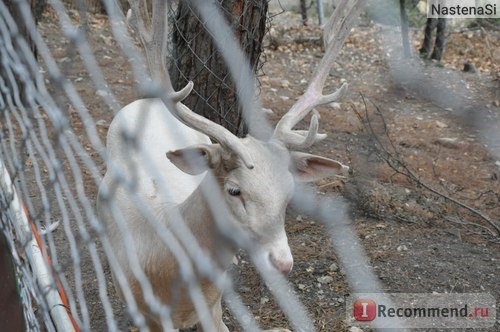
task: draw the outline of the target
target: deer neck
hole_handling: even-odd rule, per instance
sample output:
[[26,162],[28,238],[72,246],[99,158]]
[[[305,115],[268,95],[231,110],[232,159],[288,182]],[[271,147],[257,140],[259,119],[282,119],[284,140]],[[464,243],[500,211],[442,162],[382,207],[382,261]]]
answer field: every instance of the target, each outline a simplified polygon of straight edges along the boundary
[[193,192],[179,207],[180,212],[195,238],[197,239],[200,246],[208,251],[213,259],[221,266],[219,267],[226,269],[232,261],[237,249],[222,238],[219,232],[208,202],[204,196],[202,188],[208,186],[208,180],[206,177]]

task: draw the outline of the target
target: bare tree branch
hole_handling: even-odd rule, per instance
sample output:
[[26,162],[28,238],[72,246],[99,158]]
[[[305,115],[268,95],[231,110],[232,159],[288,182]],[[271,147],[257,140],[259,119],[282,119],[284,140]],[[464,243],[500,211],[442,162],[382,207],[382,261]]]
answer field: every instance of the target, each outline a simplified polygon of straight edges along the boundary
[[[415,171],[411,169],[398,152],[390,136],[385,119],[379,107],[372,102],[371,103],[374,107],[377,116],[382,120],[383,128],[383,134],[389,145],[382,142],[380,135],[376,132],[368,113],[368,107],[366,98],[361,94],[364,105],[365,114],[361,115],[355,108],[354,110],[372,138],[375,140],[379,155],[386,163],[387,165],[397,173],[402,175],[409,179],[416,184],[424,188],[430,192],[470,212],[493,227],[495,232],[491,234],[499,238],[500,234],[500,227],[497,222],[492,219],[481,211],[470,206],[438,190],[431,185],[425,182]],[[474,224],[478,226],[485,227],[475,223],[466,223],[470,225]]]

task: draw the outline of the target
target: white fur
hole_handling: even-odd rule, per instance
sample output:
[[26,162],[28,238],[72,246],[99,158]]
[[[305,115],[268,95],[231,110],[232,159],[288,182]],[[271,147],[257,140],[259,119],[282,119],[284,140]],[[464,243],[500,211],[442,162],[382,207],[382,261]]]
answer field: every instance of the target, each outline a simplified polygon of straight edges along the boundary
[[[209,144],[210,140],[207,136],[185,125],[172,115],[160,99],[142,99],[133,102],[124,107],[116,116],[109,129],[107,137],[108,163],[112,162],[123,169],[125,178],[132,178],[135,173],[131,164],[137,165],[139,190],[160,203],[180,205],[198,186],[206,174],[192,176],[183,172],[170,162],[166,156],[166,152],[173,150],[181,149],[194,144]],[[162,175],[163,180],[168,184],[170,190],[173,195],[169,197],[157,197],[158,184],[154,183],[148,168],[141,166],[149,162],[150,157],[153,165]],[[123,152],[123,141],[121,137],[123,130],[133,135],[138,135],[139,149],[135,151],[129,147]],[[143,153],[147,152],[148,158]]]
[[[294,192],[294,177],[304,181],[311,181],[343,171],[345,167],[336,161],[303,153],[290,153],[282,142],[274,140],[265,143],[250,136],[240,140],[241,147],[255,164],[253,168],[245,167],[230,150],[217,144],[212,144],[207,136],[185,125],[175,118],[160,99],[142,99],[129,104],[118,113],[109,128],[107,139],[108,168],[100,188],[97,203],[99,217],[106,223],[109,239],[115,251],[116,258],[124,271],[139,308],[147,318],[150,329],[160,329],[159,320],[142,300],[142,292],[135,279],[128,249],[133,249],[133,254],[148,277],[155,293],[163,302],[172,304],[172,327],[181,328],[187,327],[198,322],[197,314],[186,292],[179,292],[180,299],[173,303],[172,294],[183,285],[178,283],[180,276],[176,258],[159,236],[157,230],[149,222],[157,222],[168,228],[171,222],[172,207],[178,207],[187,226],[201,247],[219,264],[226,267],[230,264],[235,248],[219,237],[212,214],[199,188],[206,175],[205,169],[213,167],[230,219],[234,224],[253,238],[270,267],[285,274],[291,271],[293,260],[284,227],[286,207]],[[222,321],[221,292],[212,283],[205,283],[202,289],[218,331],[228,331]],[[194,152],[197,168],[201,173],[195,176],[184,173],[194,164],[187,162],[186,151]],[[111,199],[122,215],[124,225],[120,226],[105,199]],[[155,220],[147,220],[139,201],[145,202]],[[236,187],[240,190],[241,195],[232,195],[228,189]],[[168,188],[168,195],[160,194],[160,188]],[[126,227],[130,235],[124,236],[122,226]],[[191,264],[196,268],[196,257]]]

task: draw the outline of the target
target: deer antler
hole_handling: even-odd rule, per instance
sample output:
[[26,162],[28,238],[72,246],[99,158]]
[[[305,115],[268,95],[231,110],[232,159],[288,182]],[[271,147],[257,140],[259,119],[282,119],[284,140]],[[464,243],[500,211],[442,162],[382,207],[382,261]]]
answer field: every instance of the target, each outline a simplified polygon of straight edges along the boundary
[[[273,138],[281,141],[291,148],[302,149],[309,147],[316,142],[326,138],[326,134],[318,134],[318,124],[319,116],[317,113],[313,114],[310,124],[309,129],[305,131],[293,130],[293,127],[312,111],[314,107],[332,102],[341,97],[347,90],[348,85],[345,83],[337,90],[334,93],[323,95],[323,88],[330,69],[335,61],[336,57],[366,1],[362,0],[355,1],[343,0],[336,8],[324,28],[323,37],[325,44],[325,54],[318,65],[314,73],[310,83],[305,92],[281,119],[276,126],[273,136]],[[350,7],[346,9],[347,3],[352,3]],[[342,16],[343,20],[339,20]]]
[[148,66],[151,75],[154,80],[168,85],[170,82],[167,69],[168,33],[167,1],[157,0],[153,0],[152,11],[150,15],[146,0],[129,0],[130,8],[127,14],[127,23],[133,28],[143,45]]
[[173,88],[168,71],[167,63],[168,53],[168,27],[167,4],[167,0],[153,0],[152,5],[152,18],[150,16],[146,0],[129,0],[130,9],[127,14],[127,21],[137,34],[144,48],[149,70],[154,80],[163,84],[167,91],[167,95],[171,105],[175,106],[174,109],[169,108],[172,113],[183,122],[190,127],[199,131],[216,140],[220,145],[232,151],[240,158],[247,168],[253,169],[253,161],[242,142],[238,138],[225,128],[192,111],[188,107],[181,103],[190,93],[193,87],[193,83],[189,82],[184,88],[176,92]]

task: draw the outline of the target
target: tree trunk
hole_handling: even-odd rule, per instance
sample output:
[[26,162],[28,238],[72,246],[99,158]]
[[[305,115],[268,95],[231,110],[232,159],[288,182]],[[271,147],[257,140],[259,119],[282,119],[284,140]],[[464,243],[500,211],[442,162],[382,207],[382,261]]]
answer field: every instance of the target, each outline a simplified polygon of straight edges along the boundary
[[436,26],[437,22],[437,19],[432,18],[428,18],[426,22],[426,24],[424,32],[424,40],[422,46],[419,51],[422,57],[427,58],[430,53],[431,55],[432,45],[432,35],[433,31]]
[[[419,51],[422,57],[427,58],[432,52],[431,59],[441,60],[444,52],[444,48],[446,41],[446,18],[428,18],[426,24],[424,32],[424,40],[422,46]],[[432,50],[432,35],[434,29],[436,29],[436,35],[435,40],[434,49]]]
[[441,61],[444,51],[444,49],[446,41],[446,19],[444,18],[438,18],[436,32],[436,38],[434,48],[434,50],[431,56],[431,59],[435,59],[436,60]]
[[[18,56],[15,60],[20,62],[29,70],[34,67],[30,65],[36,60],[37,54],[35,45],[30,36],[27,25],[23,23],[26,22],[22,16],[18,6],[20,2],[13,0],[4,0],[4,3],[13,19],[16,24],[19,34],[27,43],[30,47],[33,57],[29,54],[25,54],[25,51],[21,47],[16,37],[13,33],[13,27],[3,31],[3,33],[9,33],[9,37],[0,35],[0,59],[3,56],[8,59],[10,57],[5,54],[7,40],[10,39],[15,52]],[[24,104],[25,98],[25,90],[22,81],[17,75],[14,62],[10,63],[7,60],[7,65],[4,66],[0,65],[0,78],[3,82],[6,89],[4,91],[0,90],[0,108],[6,107],[5,103],[7,95],[15,101],[14,94],[17,94]],[[41,17],[46,1],[28,0],[36,25]],[[32,74],[34,78],[35,73]]]
[[[12,0],[5,0],[3,1],[17,25],[19,32],[29,44],[34,54],[36,54],[36,48],[30,36],[27,26],[23,24],[24,20],[22,17],[17,4],[18,1]],[[42,15],[44,8],[46,4],[46,0],[29,0],[30,7],[35,20],[35,24],[37,24]]]
[[401,28],[402,42],[404,53],[405,58],[407,58],[411,57],[411,49],[409,39],[408,25],[408,21],[406,12],[405,7],[405,0],[400,0],[400,22]]
[[[2,115],[8,106],[8,101],[13,102],[17,106],[22,106],[17,103],[27,104],[23,80],[18,75],[17,66],[22,65],[29,70],[33,67],[29,65],[36,60],[36,48],[31,38],[27,27],[18,6],[20,3],[15,0],[3,0],[18,29],[18,33],[30,46],[33,56],[28,54],[20,47],[18,37],[14,32],[14,27],[9,25],[4,19],[6,13],[0,13],[0,20],[8,27],[0,32],[0,60],[4,57],[7,59],[5,63],[0,62],[0,123],[4,120]],[[26,328],[23,313],[23,307],[21,303],[18,291],[18,287],[11,252],[4,235],[0,232],[0,325],[3,331],[24,331]],[[29,0],[29,4],[36,24],[41,16],[46,1]],[[11,54],[7,54],[7,48],[12,48],[16,56],[15,60],[10,58]]]
[[[242,117],[242,111],[238,104],[236,89],[221,54],[217,49],[210,36],[206,31],[196,12],[189,5],[185,0],[178,3],[173,34],[173,49],[170,67],[172,83],[175,89],[180,89],[191,79],[194,83],[194,92],[185,100],[185,104],[195,112],[202,115],[215,122],[222,125],[238,136],[246,136],[247,130]],[[228,0],[219,2],[229,24],[234,32],[254,71],[258,69],[260,55],[262,51],[262,42],[266,29],[267,0]]]
[[302,24],[305,26],[309,25],[308,24],[307,19],[308,21],[307,15],[307,11],[306,0],[300,0],[300,8],[301,12]]

